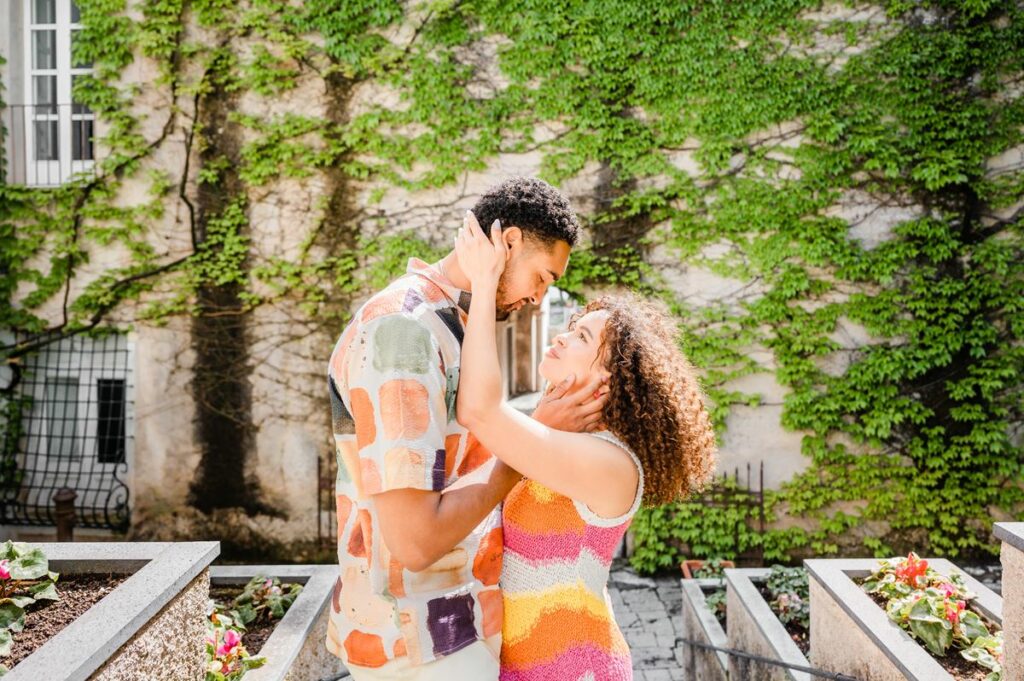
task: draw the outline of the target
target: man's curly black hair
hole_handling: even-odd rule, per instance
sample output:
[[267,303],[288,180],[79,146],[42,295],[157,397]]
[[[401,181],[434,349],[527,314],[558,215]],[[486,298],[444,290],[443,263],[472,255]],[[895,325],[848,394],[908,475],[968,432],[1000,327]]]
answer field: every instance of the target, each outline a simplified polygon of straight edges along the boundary
[[513,177],[486,192],[471,209],[485,233],[490,234],[490,227],[495,219],[500,220],[501,225],[519,227],[524,234],[549,245],[559,240],[567,242],[570,247],[575,246],[578,240],[580,227],[577,219],[566,198],[550,184],[538,179],[522,177]]

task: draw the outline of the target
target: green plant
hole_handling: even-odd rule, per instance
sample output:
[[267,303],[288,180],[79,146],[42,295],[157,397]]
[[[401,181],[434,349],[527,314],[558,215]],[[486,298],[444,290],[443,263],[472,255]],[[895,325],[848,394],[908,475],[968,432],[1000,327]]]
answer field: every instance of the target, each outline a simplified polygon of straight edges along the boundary
[[708,608],[715,616],[719,623],[725,625],[727,614],[727,591],[724,587],[715,589],[706,595],[705,602]]
[[[9,656],[14,639],[13,634],[23,631],[25,622],[25,609],[30,605],[42,600],[58,601],[60,597],[55,587],[59,574],[48,570],[48,561],[41,549],[30,547],[26,544],[7,541],[0,545],[0,658]],[[0,675],[6,674],[9,669],[0,663]]]
[[952,646],[959,650],[963,658],[972,661],[989,670],[986,681],[999,681],[1002,677],[1003,649],[1003,631],[992,631],[982,618],[966,605],[977,596],[967,590],[960,574],[942,575],[915,554],[911,552],[907,557],[880,561],[879,567],[861,583],[866,592],[879,595],[884,601],[884,607],[889,617],[922,643],[934,656],[944,656]]
[[235,620],[243,625],[248,626],[255,622],[266,622],[283,617],[287,610],[302,591],[302,584],[290,583],[283,588],[280,579],[276,577],[267,577],[256,575],[248,582],[242,593],[235,597],[229,612]]
[[652,573],[660,569],[677,566],[685,557],[711,559],[727,555],[737,555],[761,545],[762,536],[749,525],[750,505],[743,500],[743,493],[731,478],[719,480],[701,498],[652,508],[641,508],[635,516],[631,527],[634,537],[634,552],[630,559],[632,566],[641,573]]
[[784,624],[796,623],[805,630],[810,629],[810,613],[809,578],[806,569],[799,567],[788,567],[773,565],[766,581],[766,587],[771,596],[770,605],[773,611]]
[[207,662],[206,681],[236,681],[242,678],[247,671],[263,666],[268,661],[262,656],[252,656],[243,643],[242,636],[249,626],[265,625],[284,616],[302,590],[302,584],[291,583],[284,588],[279,578],[256,575],[250,579],[241,592],[228,604],[211,599],[208,610],[206,647],[207,651]]
[[719,557],[715,557],[705,561],[694,573],[694,578],[699,579],[723,579],[725,566],[723,561],[729,559],[724,559]]

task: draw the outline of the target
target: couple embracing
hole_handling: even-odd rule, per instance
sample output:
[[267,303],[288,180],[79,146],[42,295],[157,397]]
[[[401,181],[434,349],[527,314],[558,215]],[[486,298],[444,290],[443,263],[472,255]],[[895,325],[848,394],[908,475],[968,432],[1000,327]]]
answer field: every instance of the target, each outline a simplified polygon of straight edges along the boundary
[[368,300],[354,316],[336,344],[327,369],[334,437],[338,459],[337,500],[339,577],[333,594],[326,646],[344,661],[355,680],[528,681],[625,680],[633,677],[629,650],[614,618],[606,587],[613,554],[639,506],[676,500],[703,483],[714,467],[714,436],[694,372],[678,348],[674,322],[656,307],[633,296],[594,299],[549,348],[538,368],[549,388],[531,417],[504,402],[494,325],[527,303],[537,304],[565,271],[580,225],[564,196],[537,179],[513,178],[485,193],[465,218],[451,252],[435,264],[411,259],[406,274]]

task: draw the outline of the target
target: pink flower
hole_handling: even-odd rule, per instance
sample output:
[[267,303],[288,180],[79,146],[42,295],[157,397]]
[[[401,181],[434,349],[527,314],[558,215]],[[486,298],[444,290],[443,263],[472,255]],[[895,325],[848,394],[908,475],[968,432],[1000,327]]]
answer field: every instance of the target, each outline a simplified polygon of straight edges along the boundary
[[0,579],[6,580],[11,578],[10,572],[8,568],[8,559],[4,559],[0,561]]
[[223,642],[217,651],[217,656],[222,657],[230,655],[239,644],[241,640],[239,633],[230,629],[225,632]]
[[273,585],[273,581],[272,578],[267,578],[264,583],[262,587],[269,589]]
[[948,598],[952,597],[956,592],[956,588],[949,582],[941,584],[936,588],[940,591]]
[[965,602],[961,600],[955,603],[949,602],[945,602],[946,612],[946,619],[952,623],[958,623],[960,618],[960,613],[965,609]]

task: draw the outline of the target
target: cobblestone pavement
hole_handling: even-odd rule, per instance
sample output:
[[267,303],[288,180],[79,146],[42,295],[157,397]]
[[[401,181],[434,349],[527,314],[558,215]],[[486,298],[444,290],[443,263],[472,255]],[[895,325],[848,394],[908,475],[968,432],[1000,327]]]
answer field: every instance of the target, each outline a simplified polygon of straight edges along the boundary
[[670,575],[651,578],[638,576],[624,561],[616,561],[610,574],[609,591],[616,619],[631,650],[634,669],[634,681],[679,681],[682,668],[680,634],[682,599],[678,578]]

